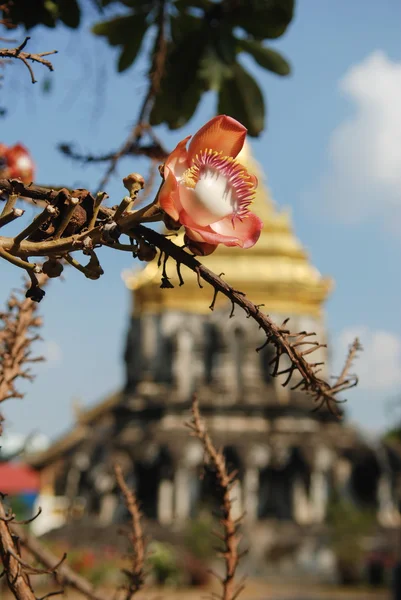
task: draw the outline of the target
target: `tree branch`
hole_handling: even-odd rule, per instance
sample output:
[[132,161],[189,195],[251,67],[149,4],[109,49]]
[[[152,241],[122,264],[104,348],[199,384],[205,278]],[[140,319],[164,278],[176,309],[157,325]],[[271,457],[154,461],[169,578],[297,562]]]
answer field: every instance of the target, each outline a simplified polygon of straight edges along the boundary
[[[259,307],[246,298],[245,294],[235,289],[210,270],[191,255],[164,236],[142,225],[134,227],[133,232],[161,250],[165,254],[171,257],[179,264],[185,265],[213,287],[215,292],[224,294],[232,303],[242,308],[250,318],[254,319],[267,335],[266,344],[271,343],[275,348],[276,354],[272,362],[274,363],[273,376],[281,374],[278,370],[278,363],[281,355],[287,355],[291,362],[290,375],[292,376],[295,370],[299,372],[301,379],[292,389],[298,389],[310,393],[315,402],[323,402],[333,411],[337,413],[336,404],[337,400],[335,395],[339,390],[316,375],[317,367],[322,363],[310,363],[304,358],[308,350],[303,350],[304,338],[311,335],[305,332],[293,333],[285,327],[287,320],[280,326],[274,323],[269,316],[260,311]],[[316,350],[322,345],[318,344],[311,349]]]
[[57,50],[39,53],[29,53],[23,51],[30,39],[29,35],[19,46],[12,49],[6,48],[0,48],[0,58],[16,59],[22,61],[29,71],[32,83],[36,83],[34,72],[28,61],[41,64],[48,68],[51,72],[54,70],[53,64],[48,60],[43,57],[45,57],[57,53]]
[[[255,320],[266,335],[266,340],[259,350],[269,343],[275,347],[275,355],[271,361],[273,376],[286,374],[286,380],[283,385],[288,385],[297,371],[301,379],[290,389],[308,392],[319,406],[324,403],[334,413],[339,415],[337,394],[356,384],[355,378],[347,378],[344,374],[332,385],[318,376],[320,362],[311,363],[305,358],[324,345],[308,339],[313,333],[304,332],[291,332],[287,327],[288,319],[278,326],[240,291],[235,289],[201,263],[193,256],[170,241],[166,236],[146,227],[141,223],[161,220],[164,214],[159,207],[157,194],[154,201],[140,210],[131,210],[135,205],[137,195],[143,186],[143,178],[135,173],[123,180],[133,186],[129,199],[124,198],[118,206],[108,208],[101,205],[102,194],[96,198],[86,190],[75,190],[71,192],[65,189],[57,191],[32,186],[25,186],[17,180],[0,180],[0,188],[9,194],[17,194],[35,199],[42,199],[64,211],[73,196],[79,198],[79,220],[74,211],[74,227],[65,229],[62,236],[57,239],[57,221],[50,219],[46,224],[46,228],[35,233],[37,241],[32,241],[32,236],[15,244],[15,238],[0,237],[0,249],[25,262],[29,256],[50,256],[55,261],[64,258],[89,277],[96,278],[101,274],[101,268],[93,251],[97,246],[104,245],[113,248],[134,251],[142,260],[153,260],[157,247],[165,258],[164,265],[169,256],[176,261],[178,270],[183,264],[196,273],[198,280],[203,279],[214,288],[214,300],[219,292],[224,294],[233,304],[242,308],[250,318]],[[71,258],[70,253],[78,251],[91,255],[90,270]],[[286,354],[290,360],[290,367],[280,371],[280,358]],[[130,244],[119,244],[119,237],[124,234],[128,236]],[[163,270],[162,287],[172,286]],[[214,307],[213,300],[210,309]]]
[[212,467],[212,471],[216,486],[222,515],[220,521],[224,532],[222,536],[218,535],[223,543],[223,548],[220,554],[223,556],[225,564],[225,574],[223,578],[218,577],[222,585],[222,593],[221,600],[236,600],[243,588],[243,584],[236,585],[235,580],[236,570],[240,559],[239,546],[241,538],[238,532],[239,522],[232,517],[232,502],[230,494],[236,483],[236,473],[228,471],[224,455],[214,445],[201,418],[197,399],[195,395],[192,402],[192,420],[186,424],[191,430],[193,436],[199,439],[203,446],[206,455]]
[[131,530],[129,537],[132,548],[132,553],[131,568],[128,570],[124,570],[124,574],[128,577],[129,583],[126,589],[125,600],[129,600],[139,591],[143,588],[145,580],[145,572],[144,568],[145,558],[145,545],[141,522],[142,515],[134,492],[128,488],[123,476],[121,468],[117,463],[114,468],[117,483],[123,495],[126,507],[131,517]]
[[19,539],[21,544],[37,561],[48,569],[49,573],[53,573],[60,585],[64,586],[68,586],[80,592],[90,600],[108,600],[109,596],[98,591],[94,587],[88,580],[74,572],[64,561],[61,565],[59,558],[46,548],[35,538],[29,534],[21,527],[13,524],[12,529]]
[[0,556],[9,588],[17,600],[37,600],[30,583],[29,577],[19,559],[19,554],[15,538],[11,532],[7,514],[3,505],[2,499],[0,499]]
[[135,152],[144,133],[147,131],[159,147],[163,148],[154,134],[149,123],[149,115],[155,98],[159,91],[162,78],[164,71],[167,54],[166,25],[166,0],[159,0],[158,28],[154,46],[152,65],[149,74],[149,86],[141,107],[136,123],[127,139],[117,152],[112,155],[109,166],[99,185],[100,189],[104,187],[115,170],[118,162],[122,157]]

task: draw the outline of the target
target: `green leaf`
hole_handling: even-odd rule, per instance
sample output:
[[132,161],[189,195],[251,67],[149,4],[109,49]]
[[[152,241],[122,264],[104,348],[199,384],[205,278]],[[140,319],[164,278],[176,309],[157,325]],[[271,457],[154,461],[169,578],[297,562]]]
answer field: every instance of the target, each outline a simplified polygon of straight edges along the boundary
[[191,8],[199,8],[206,11],[212,7],[214,3],[209,0],[175,0],[174,5],[178,11],[185,11]]
[[127,16],[117,17],[113,19],[95,24],[92,28],[92,32],[96,35],[107,37],[108,41],[112,46],[123,45],[128,41],[135,31],[138,21],[138,16],[131,14]]
[[42,91],[44,94],[48,94],[51,92],[53,85],[53,80],[51,77],[47,77],[43,80],[42,85]]
[[[176,41],[171,42],[166,67],[166,71],[161,84],[161,89],[156,99],[150,115],[150,124],[155,125],[165,122],[170,129],[176,129],[185,125],[195,112],[205,88],[204,82],[199,76],[198,72],[204,49],[205,35],[202,22],[198,18],[194,21],[185,21],[187,25],[191,23],[191,31],[179,28],[177,23],[174,24]],[[175,20],[182,23],[181,16]]]
[[194,16],[189,14],[183,13],[176,17],[171,19],[170,24],[172,41],[175,43],[178,43],[185,39],[188,35],[192,34],[197,35],[201,29],[204,24],[202,20]]
[[227,64],[233,64],[236,60],[236,51],[237,41],[232,32],[232,28],[224,25],[220,25],[212,29],[211,38],[217,55],[220,60]]
[[265,111],[263,95],[258,85],[254,79],[238,62],[233,69],[233,77],[224,81],[219,94],[218,111],[219,114],[226,114],[240,121],[248,130],[250,136],[257,137],[264,128],[264,123]]
[[131,66],[135,60],[141,47],[144,35],[146,31],[146,19],[145,15],[139,16],[136,17],[137,25],[131,34],[129,41],[124,45],[118,61],[118,72],[122,72]]
[[67,26],[74,29],[78,27],[80,23],[80,9],[77,0],[58,0],[59,10],[59,15],[62,22]]
[[227,19],[234,25],[240,27],[257,39],[272,39],[280,37],[286,30],[293,17],[295,0],[238,0],[236,7],[227,15]]
[[221,60],[217,54],[215,48],[212,46],[208,46],[200,62],[199,70],[198,74],[200,78],[204,80],[207,89],[212,90],[219,91],[225,78],[232,77],[232,67]]
[[279,75],[284,76],[290,74],[291,70],[290,64],[288,62],[282,55],[273,49],[262,46],[260,42],[251,40],[243,40],[238,40],[240,48],[246,52],[250,53],[259,65]]

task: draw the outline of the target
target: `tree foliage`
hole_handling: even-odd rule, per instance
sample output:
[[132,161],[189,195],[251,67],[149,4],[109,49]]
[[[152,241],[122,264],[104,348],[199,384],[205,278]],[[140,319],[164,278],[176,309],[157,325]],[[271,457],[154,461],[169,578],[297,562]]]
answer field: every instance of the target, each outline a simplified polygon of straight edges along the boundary
[[[265,99],[257,81],[240,61],[244,54],[249,55],[260,67],[283,77],[290,73],[290,64],[280,53],[266,45],[266,40],[276,39],[284,34],[293,18],[295,0],[95,0],[100,14],[106,9],[111,18],[101,20],[92,27],[93,34],[104,38],[107,43],[120,49],[116,67],[121,73],[133,65],[140,54],[146,34],[154,38],[149,57],[150,69],[155,69],[154,58],[160,47],[160,30],[163,37],[163,46],[166,57],[160,86],[150,114],[150,125],[166,124],[171,129],[177,129],[186,124],[193,115],[204,93],[210,91],[216,92],[218,111],[226,113],[242,122],[253,136],[258,136],[265,127]],[[15,24],[23,24],[28,30],[40,24],[53,28],[60,22],[71,28],[78,27],[82,19],[83,0],[14,0],[7,17]]]

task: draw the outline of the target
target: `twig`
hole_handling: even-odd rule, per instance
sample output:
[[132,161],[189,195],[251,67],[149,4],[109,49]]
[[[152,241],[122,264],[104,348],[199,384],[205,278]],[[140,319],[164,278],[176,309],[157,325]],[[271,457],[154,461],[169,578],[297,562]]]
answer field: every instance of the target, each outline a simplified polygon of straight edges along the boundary
[[144,568],[145,558],[145,545],[141,522],[142,515],[135,495],[133,491],[129,489],[124,479],[120,465],[114,464],[114,470],[117,483],[123,495],[126,507],[131,517],[131,531],[129,535],[132,548],[132,553],[131,568],[128,570],[124,570],[125,575],[129,578],[129,583],[126,589],[125,600],[130,600],[137,592],[143,588],[145,580],[145,572]]
[[358,384],[358,378],[356,375],[350,374],[350,369],[352,368],[354,360],[357,356],[357,354],[363,350],[363,348],[358,338],[356,338],[350,346],[343,368],[339,376],[332,387],[332,390],[336,390],[337,392],[354,387]]
[[98,591],[94,587],[88,580],[74,572],[68,565],[63,562],[60,565],[60,559],[46,548],[35,538],[26,532],[24,528],[13,524],[12,529],[19,539],[22,546],[41,564],[46,567],[49,571],[54,574],[60,585],[70,587],[78,591],[91,600],[108,600],[109,596]]
[[30,39],[29,35],[18,47],[12,49],[6,48],[0,49],[0,58],[14,58],[22,61],[29,71],[32,83],[36,83],[36,81],[33,70],[28,61],[36,62],[45,66],[51,71],[55,70],[52,63],[43,57],[57,53],[57,50],[39,53],[29,53],[23,51]]
[[[163,162],[167,157],[169,153],[158,139],[151,144],[140,145],[136,142],[132,141],[131,145],[126,147],[124,144],[125,152],[119,157],[126,156],[144,156],[154,161]],[[57,148],[66,156],[84,164],[107,162],[113,161],[117,155],[121,150],[114,151],[104,154],[86,154],[76,151],[71,144],[63,143]]]
[[10,525],[7,521],[7,514],[4,508],[1,497],[0,499],[0,556],[9,588],[17,600],[36,600],[35,595],[31,586],[28,574],[21,563],[16,542],[10,529]]
[[[159,0],[158,28],[154,46],[154,54],[151,69],[149,75],[149,86],[141,107],[136,123],[127,139],[117,152],[112,155],[109,166],[99,185],[100,190],[104,188],[110,177],[114,172],[118,162],[123,156],[133,152],[138,146],[144,132],[148,131],[152,131],[149,124],[149,115],[155,98],[159,92],[161,81],[164,71],[167,53],[166,26],[166,0]],[[153,133],[152,138],[159,143]]]
[[195,395],[192,402],[192,419],[187,425],[191,430],[193,435],[199,439],[203,446],[206,455],[212,467],[212,472],[215,479],[219,501],[221,506],[222,515],[220,521],[223,528],[223,535],[218,537],[223,543],[222,555],[225,562],[225,576],[219,579],[222,585],[222,591],[221,600],[233,600],[238,597],[243,588],[243,584],[237,585],[235,579],[236,570],[240,559],[239,546],[241,539],[238,530],[241,519],[236,521],[232,515],[232,501],[230,495],[236,481],[236,473],[228,471],[224,455],[214,445],[201,418],[197,399]]

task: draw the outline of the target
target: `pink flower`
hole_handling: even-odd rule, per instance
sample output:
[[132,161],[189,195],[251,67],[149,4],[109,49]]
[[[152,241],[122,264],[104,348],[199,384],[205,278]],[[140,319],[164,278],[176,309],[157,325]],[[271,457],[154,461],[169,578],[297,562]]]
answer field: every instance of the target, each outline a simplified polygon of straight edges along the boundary
[[254,198],[258,181],[236,159],[245,141],[247,129],[232,117],[221,115],[210,120],[194,135],[187,149],[186,145],[191,136],[181,141],[167,159],[164,168],[165,181],[160,191],[159,202],[162,209],[174,220],[185,226],[187,246],[196,254],[206,255],[212,253],[219,244],[249,248],[257,242],[263,224],[257,216],[248,210]]
[[29,152],[23,145],[19,143],[11,147],[8,147],[3,144],[0,144],[0,169],[2,177],[11,179],[15,178],[20,179],[25,183],[31,183],[34,178],[35,172],[35,165]]

